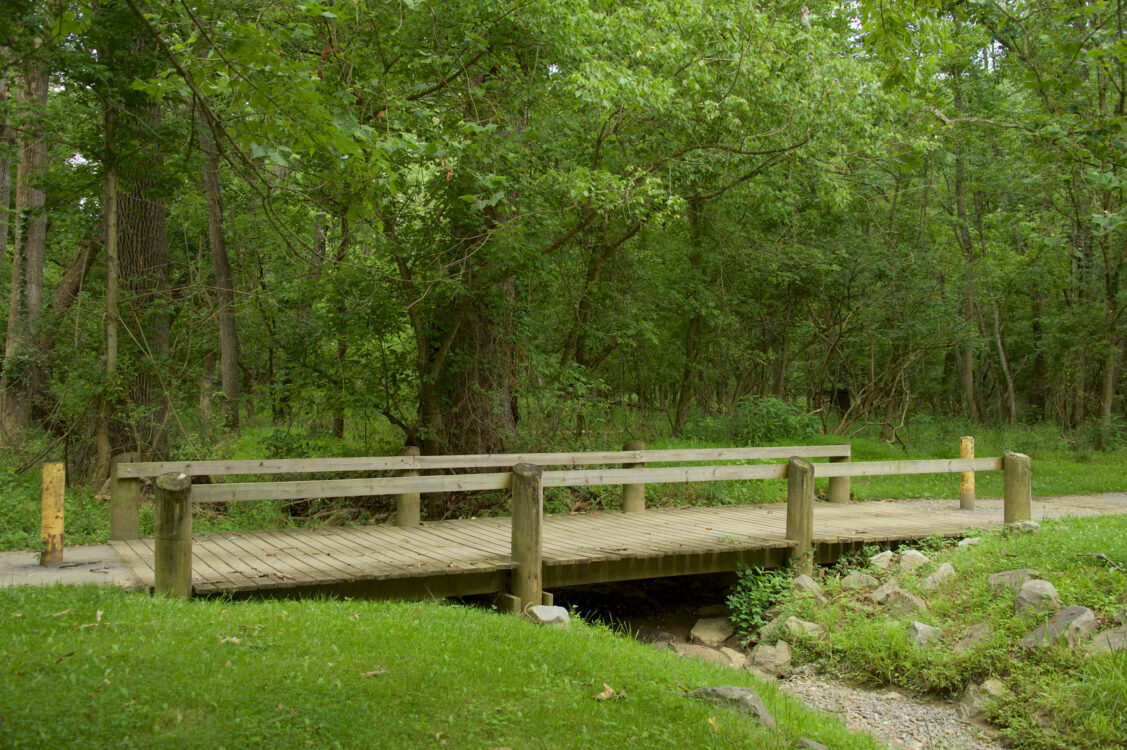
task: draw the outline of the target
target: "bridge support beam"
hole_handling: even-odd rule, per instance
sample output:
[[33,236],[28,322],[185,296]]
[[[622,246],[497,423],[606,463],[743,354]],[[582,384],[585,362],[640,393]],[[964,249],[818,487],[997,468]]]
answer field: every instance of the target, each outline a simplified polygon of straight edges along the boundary
[[[851,498],[851,490],[850,477],[845,476],[843,477],[831,477],[828,481],[828,500],[832,503],[848,503]],[[829,458],[830,463],[846,463],[851,461],[851,456],[839,456]]]
[[[960,472],[960,509],[972,511],[975,509],[976,495],[975,472]],[[959,459],[973,459],[975,450],[974,436],[960,436]]]
[[192,593],[192,529],[191,478],[183,474],[168,473],[158,477],[155,484],[154,553],[154,593],[178,597],[190,597]]
[[1009,524],[1024,521],[1031,520],[1031,464],[1030,459],[1027,455],[1006,451],[1003,458],[1004,486],[1004,523]]
[[112,457],[110,469],[110,539],[114,541],[137,539],[139,535],[139,507],[141,492],[141,478],[118,478],[118,464],[138,461],[141,455],[137,453],[125,453]]
[[[401,527],[416,527],[420,525],[421,501],[420,493],[405,493],[397,496],[397,525]],[[401,456],[417,457],[421,453],[418,446],[407,446],[400,452]],[[399,475],[405,477],[417,477],[420,473],[416,470],[402,470]]]
[[795,571],[801,573],[813,573],[813,532],[814,466],[809,461],[796,457],[788,459],[787,474],[788,486],[786,526],[786,539],[795,543],[791,558]]
[[[629,513],[634,512],[641,512],[645,510],[645,484],[624,484],[622,491],[622,510]],[[644,441],[628,441],[623,447],[623,451],[642,451],[645,447]],[[621,467],[625,469],[644,468],[644,463],[623,463]]]
[[528,607],[540,604],[543,600],[542,557],[543,529],[543,501],[542,468],[531,464],[523,463],[513,467],[511,524],[511,555],[515,566],[512,572],[512,595],[520,599],[519,613],[523,613]]

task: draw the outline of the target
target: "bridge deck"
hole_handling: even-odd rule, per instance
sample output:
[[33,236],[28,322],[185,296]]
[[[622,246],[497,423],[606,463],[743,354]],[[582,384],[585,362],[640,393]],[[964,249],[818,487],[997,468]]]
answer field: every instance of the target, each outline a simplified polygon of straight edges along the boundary
[[[196,536],[193,546],[193,585],[195,594],[274,595],[333,592],[360,596],[405,597],[466,595],[507,589],[511,567],[509,518],[480,518],[429,523],[408,530],[390,525],[247,531]],[[544,516],[544,588],[619,580],[728,571],[747,565],[774,567],[785,563],[790,544],[784,538],[786,505],[785,504],[655,509],[634,515],[615,512]],[[871,543],[904,541],[934,534],[958,535],[970,528],[1000,525],[1000,508],[965,512],[952,503],[950,509],[936,510],[909,503],[869,502],[845,504],[816,504],[814,519],[818,561],[830,562],[843,552]],[[153,538],[112,542],[116,552],[148,587],[153,585]]]

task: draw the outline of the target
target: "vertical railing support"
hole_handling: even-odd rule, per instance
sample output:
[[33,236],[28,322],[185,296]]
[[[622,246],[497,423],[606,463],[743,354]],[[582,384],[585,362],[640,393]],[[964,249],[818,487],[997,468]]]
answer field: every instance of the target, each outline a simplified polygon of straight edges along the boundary
[[192,592],[192,529],[191,478],[184,474],[169,473],[158,477],[155,483],[154,553],[155,593],[178,597],[190,597]]
[[[960,509],[971,511],[975,509],[976,496],[975,475],[974,471],[960,472]],[[959,459],[973,459],[975,455],[975,441],[973,436],[961,436],[959,447]]]
[[541,604],[543,598],[542,577],[543,505],[542,468],[531,464],[523,463],[513,466],[511,529],[511,555],[515,566],[511,574],[512,595],[519,598],[521,614],[530,606]]
[[[624,512],[641,512],[645,510],[645,484],[623,484],[622,489],[622,508]],[[623,447],[623,451],[642,451],[645,447],[645,442],[635,440],[626,442]],[[622,468],[627,469],[644,467],[644,463],[623,463]]]
[[[828,500],[832,503],[846,503],[850,502],[851,490],[850,477],[847,476],[843,477],[833,477],[829,478],[828,493]],[[851,461],[851,446],[845,445],[850,451],[850,455],[832,457],[829,459],[830,463],[847,463]]]
[[[420,510],[421,504],[420,493],[405,493],[397,496],[397,524],[401,527],[417,527],[420,523]],[[416,446],[407,446],[400,452],[400,456],[417,457],[420,453],[420,449]],[[399,472],[400,477],[416,477],[420,474],[417,470],[410,469]]]
[[787,473],[788,483],[786,529],[786,539],[796,543],[791,557],[796,572],[813,573],[813,531],[814,467],[809,461],[793,456],[788,462]]
[[112,457],[110,469],[110,540],[129,540],[139,538],[139,507],[141,492],[141,479],[137,477],[118,477],[118,464],[138,461],[139,455],[135,453],[126,453]]
[[63,564],[64,510],[65,484],[65,463],[45,463],[42,467],[42,501],[41,534],[42,546],[39,565],[44,566],[57,566]]
[[1006,451],[1003,458],[1004,488],[1004,523],[1008,524],[1031,520],[1031,465],[1030,458],[1023,454]]

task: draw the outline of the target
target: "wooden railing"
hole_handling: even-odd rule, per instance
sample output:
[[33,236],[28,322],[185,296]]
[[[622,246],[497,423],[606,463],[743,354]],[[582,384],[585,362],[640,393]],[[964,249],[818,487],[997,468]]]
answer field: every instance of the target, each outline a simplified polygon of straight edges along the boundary
[[[123,500],[135,502],[142,479],[155,477],[155,590],[184,597],[191,594],[191,509],[192,503],[382,495],[414,496],[417,510],[418,493],[481,490],[509,490],[512,494],[512,571],[510,605],[518,611],[542,601],[542,553],[543,489],[550,487],[622,485],[627,493],[647,483],[686,483],[762,479],[787,479],[786,539],[792,544],[791,561],[798,570],[809,571],[813,568],[814,478],[830,478],[830,500],[848,501],[850,476],[1004,471],[1004,523],[1031,519],[1031,477],[1029,457],[1007,451],[1003,457],[904,461],[851,462],[849,445],[766,448],[633,451],[563,454],[521,454],[486,456],[407,456],[374,458],[172,463],[118,463],[115,486],[131,482]],[[192,485],[189,477],[207,474],[288,474],[319,471],[381,471],[416,472],[420,470],[507,467],[503,472],[430,476],[392,476],[350,479]],[[787,463],[772,464],[545,470],[543,466],[573,466],[605,463],[706,462],[787,458]],[[830,463],[812,464],[808,458],[830,458]],[[114,517],[128,515],[117,506]]]

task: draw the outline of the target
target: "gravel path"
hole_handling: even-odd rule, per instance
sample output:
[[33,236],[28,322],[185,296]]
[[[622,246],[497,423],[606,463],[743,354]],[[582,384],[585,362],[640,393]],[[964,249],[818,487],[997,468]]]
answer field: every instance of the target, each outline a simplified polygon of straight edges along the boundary
[[875,691],[855,688],[800,669],[784,680],[778,680],[777,687],[812,707],[840,715],[849,730],[870,733],[879,741],[897,750],[938,750],[942,749],[977,750],[1002,750],[1003,746],[987,738],[982,730],[959,718],[953,705],[918,702],[891,690]]

